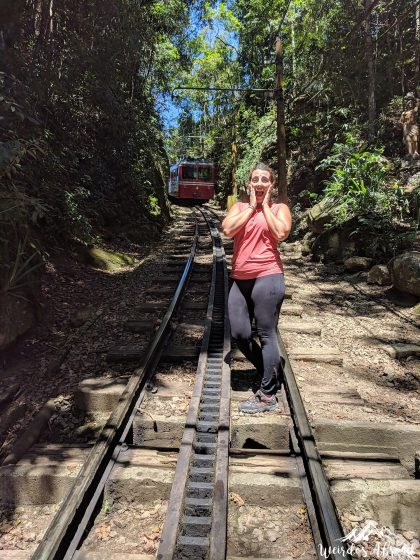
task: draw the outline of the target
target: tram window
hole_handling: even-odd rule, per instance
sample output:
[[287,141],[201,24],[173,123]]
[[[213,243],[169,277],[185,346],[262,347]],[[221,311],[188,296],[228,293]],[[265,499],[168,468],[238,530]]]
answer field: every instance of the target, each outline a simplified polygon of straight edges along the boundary
[[198,167],[198,179],[200,180],[209,181],[211,178],[211,168],[209,167],[200,167],[202,166]]
[[184,179],[191,180],[196,178],[196,171],[194,166],[183,166],[182,169],[182,178]]

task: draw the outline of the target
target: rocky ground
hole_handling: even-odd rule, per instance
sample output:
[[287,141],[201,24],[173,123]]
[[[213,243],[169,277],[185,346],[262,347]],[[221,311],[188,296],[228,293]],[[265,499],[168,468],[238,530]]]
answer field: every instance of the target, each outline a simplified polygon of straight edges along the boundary
[[[42,295],[43,307],[42,320],[10,349],[0,353],[0,435],[1,457],[5,457],[31,420],[50,398],[57,410],[50,421],[50,426],[65,421],[66,425],[61,427],[70,431],[81,422],[73,400],[74,391],[81,380],[97,375],[112,377],[131,374],[131,369],[112,367],[106,362],[106,354],[109,348],[117,344],[123,344],[126,336],[122,327],[123,319],[129,318],[137,302],[148,300],[144,290],[153,286],[159,276],[162,259],[172,245],[171,239],[176,232],[170,224],[158,240],[140,246],[126,242],[106,245],[105,249],[127,253],[136,259],[136,264],[110,272],[98,269],[80,262],[73,254],[64,251],[48,263],[42,279]],[[174,221],[190,214],[191,209],[177,208],[174,212]],[[137,335],[139,345],[146,343],[143,336]],[[7,398],[2,407],[2,397]]]
[[[54,399],[55,412],[49,423],[71,433],[82,420],[74,406],[73,395],[79,382],[96,375],[112,377],[131,374],[131,370],[111,367],[106,361],[106,352],[111,346],[124,342],[124,332],[121,328],[121,317],[128,318],[134,302],[146,300],[145,290],[154,285],[159,277],[162,258],[170,245],[173,233],[168,228],[156,242],[141,246],[127,245],[110,246],[109,250],[126,252],[137,258],[138,264],[111,272],[106,272],[75,261],[72,255],[63,253],[47,266],[42,283],[44,309],[42,321],[10,350],[0,357],[0,400],[11,388],[15,391],[11,400],[3,405],[0,433],[1,453],[4,457],[23,432],[33,416],[47,400]],[[298,245],[294,254],[286,258],[286,278],[299,284],[298,302],[304,304],[304,319],[322,324],[322,336],[316,338],[306,335],[293,335],[293,345],[336,347],[344,358],[343,368],[332,365],[301,364],[297,378],[311,417],[321,414],[326,418],[359,420],[376,423],[387,422],[420,425],[420,356],[414,355],[398,360],[387,354],[386,347],[395,342],[408,342],[420,344],[417,316],[413,312],[415,301],[403,297],[388,287],[368,285],[366,273],[349,274],[340,266],[313,263],[309,257],[301,258]],[[325,384],[356,390],[365,403],[359,407],[310,400],[312,388]],[[164,506],[158,503],[144,531],[145,544],[153,551]],[[31,539],[30,520],[21,519],[17,514],[16,525],[3,527],[5,533],[17,534],[28,523],[27,532]],[[366,523],[350,513],[342,522],[348,532]],[[104,524],[97,536],[106,540],[113,537],[113,527]],[[381,528],[372,527],[373,545],[381,540]],[[417,543],[415,535],[406,534],[404,544]],[[181,217],[189,213],[188,209],[176,209],[176,214]],[[179,333],[177,342],[192,344]],[[380,550],[375,557],[373,550],[371,558],[383,558]],[[390,536],[388,541],[398,545],[396,538]],[[182,399],[178,406],[183,410],[186,405]],[[177,375],[177,371],[167,371],[166,375]]]
[[[387,424],[395,427],[407,425],[420,430],[420,342],[419,319],[416,313],[417,298],[408,297],[387,286],[368,284],[368,272],[351,273],[337,264],[324,265],[315,263],[308,257],[301,257],[299,242],[292,251],[290,245],[285,255],[286,282],[298,286],[293,296],[294,301],[303,305],[303,320],[321,327],[321,336],[283,333],[287,348],[336,348],[343,358],[343,365],[297,361],[293,362],[294,371],[310,420],[315,423],[325,420],[359,422],[373,427]],[[339,512],[345,536],[341,547],[355,558],[389,559],[398,558],[409,560],[420,557],[419,531],[398,532],[392,526],[384,527],[371,518],[372,512],[353,511],[350,504]],[[391,349],[396,345],[413,346],[410,355],[396,360]],[[415,448],[409,458],[400,459],[409,472],[413,473]],[[324,557],[329,554],[326,550],[321,552]]]
[[[389,355],[389,347],[396,344],[420,344],[419,321],[414,311],[416,300],[398,293],[388,286],[375,286],[367,283],[367,273],[349,273],[342,266],[315,264],[307,257],[294,257],[288,259],[286,254],[286,277],[300,287],[293,299],[304,305],[303,318],[322,326],[321,337],[302,335],[284,336],[291,346],[324,347],[337,348],[343,357],[343,368],[326,364],[299,363],[299,380],[304,396],[310,400],[312,387],[332,384],[357,391],[365,402],[365,406],[351,406],[348,411],[340,402],[336,406],[333,401],[308,405],[309,413],[316,405],[318,416],[321,408],[324,418],[358,420],[373,422],[402,422],[420,426],[420,356],[413,353],[405,358],[397,359]],[[288,261],[291,267],[287,275]]]
[[[97,375],[105,376],[130,375],[130,370],[111,368],[105,358],[107,350],[113,345],[124,342],[125,334],[121,327],[121,315],[127,318],[134,303],[140,301],[143,293],[159,276],[160,263],[171,234],[168,229],[157,242],[141,246],[111,246],[111,250],[123,250],[136,258],[140,264],[111,272],[106,272],[75,261],[73,256],[64,253],[47,265],[42,284],[44,307],[43,320],[11,349],[0,356],[0,400],[12,388],[15,394],[3,412],[0,424],[0,441],[2,457],[6,454],[18,435],[47,400],[53,398],[58,412],[67,411],[66,422],[76,424],[79,420],[73,406],[73,392],[81,380]],[[294,336],[294,344],[335,346],[345,355],[344,368],[303,365],[320,384],[324,375],[356,389],[367,403],[365,407],[359,407],[357,414],[372,421],[390,420],[415,424],[420,424],[419,388],[420,382],[420,355],[397,360],[389,356],[383,348],[393,342],[420,342],[418,320],[412,311],[415,301],[405,299],[389,288],[366,284],[366,273],[348,274],[341,266],[312,263],[308,257],[298,257],[286,271],[286,278],[299,283],[299,301],[304,303],[304,317],[316,322],[322,322],[322,338],[318,340],[308,335]],[[343,408],[325,405],[325,414],[338,418],[343,415]],[[177,209],[178,216],[185,216],[189,209]],[[138,344],[145,343],[139,334]]]

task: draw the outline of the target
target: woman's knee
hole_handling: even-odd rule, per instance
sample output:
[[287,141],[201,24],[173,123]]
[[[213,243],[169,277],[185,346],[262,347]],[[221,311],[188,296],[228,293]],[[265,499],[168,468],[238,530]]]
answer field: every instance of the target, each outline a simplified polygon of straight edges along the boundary
[[246,326],[242,325],[237,325],[236,327],[231,324],[231,335],[234,340],[239,342],[243,342],[248,341],[251,337],[251,330],[246,328]]
[[273,327],[269,328],[257,328],[257,333],[259,338],[262,345],[273,344],[277,344],[277,327]]

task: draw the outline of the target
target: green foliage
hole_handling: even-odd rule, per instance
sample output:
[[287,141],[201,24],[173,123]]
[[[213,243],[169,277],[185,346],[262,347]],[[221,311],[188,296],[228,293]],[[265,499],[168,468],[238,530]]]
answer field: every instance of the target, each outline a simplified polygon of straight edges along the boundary
[[[178,125],[169,131],[167,145],[170,161],[175,161],[183,155],[198,157],[215,157],[227,159],[232,140],[231,131],[232,131],[236,101],[233,93],[222,91],[208,91],[188,90],[176,92],[176,102],[182,111]],[[189,41],[191,59],[189,64],[180,73],[174,85],[197,88],[225,88],[237,86],[240,79],[240,67],[237,60],[237,54],[234,38],[239,23],[228,3],[220,2],[214,7],[207,1],[203,9],[202,25]]]
[[[419,45],[416,36],[416,0],[393,0],[376,4],[371,16],[366,13],[366,3],[302,0],[275,0],[268,4],[262,0],[237,0],[231,3],[205,4],[203,24],[190,42],[192,59],[179,80],[182,85],[195,87],[232,86],[273,89],[276,85],[274,44],[277,34],[281,36],[283,48],[283,69],[288,168],[292,201],[299,203],[294,215],[299,218],[321,193],[335,200],[337,209],[332,225],[339,227],[357,215],[357,229],[371,230],[380,240],[376,249],[384,254],[403,246],[416,228],[409,218],[407,200],[399,186],[405,175],[399,170],[398,160],[404,153],[399,122],[403,95],[418,86]],[[215,158],[219,170],[218,199],[223,205],[232,191],[234,174],[239,187],[243,189],[250,167],[259,159],[276,166],[276,109],[274,95],[247,91],[235,95],[219,92],[187,91],[178,97],[182,113],[178,127],[172,129],[168,145],[173,159],[182,154],[209,156]],[[370,76],[368,72],[369,40],[373,49],[375,80],[375,135],[368,129]],[[204,137],[195,145],[186,141],[190,134]],[[385,236],[392,240],[386,249],[380,246]],[[402,235],[400,228],[410,228],[410,235]],[[237,161],[233,161],[232,144],[236,147]]]
[[[27,286],[31,276],[43,263],[38,261],[40,254],[38,250],[28,242],[27,236],[18,240],[14,259],[3,265],[0,277],[0,292],[13,295],[15,297],[26,299],[21,292]],[[0,241],[4,243],[5,239]]]
[[[8,242],[1,259],[14,263],[19,245],[27,234],[29,242],[40,240],[47,245],[76,238],[88,242],[111,232],[160,228],[169,214],[165,188],[168,159],[189,155],[214,157],[218,166],[220,199],[224,200],[232,191],[232,176],[243,187],[250,167],[259,159],[276,165],[275,98],[270,92],[181,91],[174,100],[182,113],[164,148],[163,128],[159,111],[163,114],[162,104],[175,86],[263,88],[275,88],[274,40],[280,32],[283,45],[284,80],[289,176],[305,167],[309,180],[298,182],[295,200],[310,203],[327,173],[331,175],[325,193],[339,199],[337,220],[341,223],[357,213],[381,224],[405,217],[405,203],[382,154],[390,158],[404,154],[398,122],[403,95],[418,85],[418,48],[415,22],[416,0],[394,0],[376,5],[366,34],[363,3],[305,0],[244,0],[214,2],[204,0],[139,2],[132,0],[111,0],[105,4],[76,0],[39,3],[40,13],[21,1],[5,0],[1,8],[2,60],[0,70],[0,176],[2,180],[0,208],[14,208],[0,228],[0,237]],[[376,75],[377,135],[374,142],[367,143],[368,88],[366,38],[374,42]],[[231,146],[236,146],[236,162]]]
[[11,198],[0,198],[0,293],[13,295],[15,297],[27,299],[22,295],[30,281],[33,274],[42,264],[39,250],[30,239],[28,229],[22,224],[21,219],[25,214],[25,207],[22,201]]
[[335,144],[329,157],[325,158],[318,167],[322,169],[326,169],[332,172],[330,179],[326,181],[323,196],[336,201],[336,207],[334,217],[331,226],[340,225],[357,216],[360,224],[366,225],[370,223],[381,224],[391,224],[397,220],[403,220],[408,214],[408,202],[397,182],[392,181],[390,174],[392,167],[389,162],[384,158],[380,149],[373,151],[356,151],[357,148],[355,138],[349,138],[349,142],[345,144]]
[[37,3],[37,10],[19,1],[5,0],[0,11],[1,19],[2,53],[0,69],[0,198],[1,282],[4,289],[10,290],[28,276],[25,271],[32,269],[35,260],[33,247],[42,245],[44,250],[76,240],[88,243],[122,230],[139,241],[150,230],[158,230],[170,215],[165,192],[167,158],[163,148],[162,125],[157,110],[157,97],[169,89],[179,70],[187,67],[191,49],[188,32],[191,4],[176,0],[148,3],[131,0],[110,0],[106,5],[78,0]]
[[160,216],[161,213],[161,209],[159,205],[159,202],[156,196],[149,196],[148,205],[150,214],[154,216]]
[[102,505],[102,512],[105,516],[106,515],[110,512],[110,504],[109,500],[105,498]]
[[270,110],[263,116],[259,118],[254,113],[252,121],[250,111],[244,115],[248,126],[245,140],[241,142],[239,146],[241,156],[236,176],[239,184],[244,191],[250,169],[254,164],[263,159],[266,151],[271,144],[275,141],[276,129],[275,114],[274,110]]
[[83,242],[88,242],[93,240],[93,231],[91,223],[88,220],[84,211],[85,207],[90,195],[89,191],[85,188],[81,186],[77,186],[73,191],[64,191],[65,217],[70,231],[72,231],[74,236]]

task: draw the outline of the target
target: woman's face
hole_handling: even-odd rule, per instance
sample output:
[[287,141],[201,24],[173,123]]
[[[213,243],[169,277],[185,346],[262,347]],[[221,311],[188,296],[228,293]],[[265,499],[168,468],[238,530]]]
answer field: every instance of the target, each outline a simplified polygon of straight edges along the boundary
[[254,188],[257,203],[261,203],[265,196],[267,191],[272,185],[271,177],[270,176],[270,172],[265,170],[257,170],[259,169],[253,171],[249,184],[249,186]]

